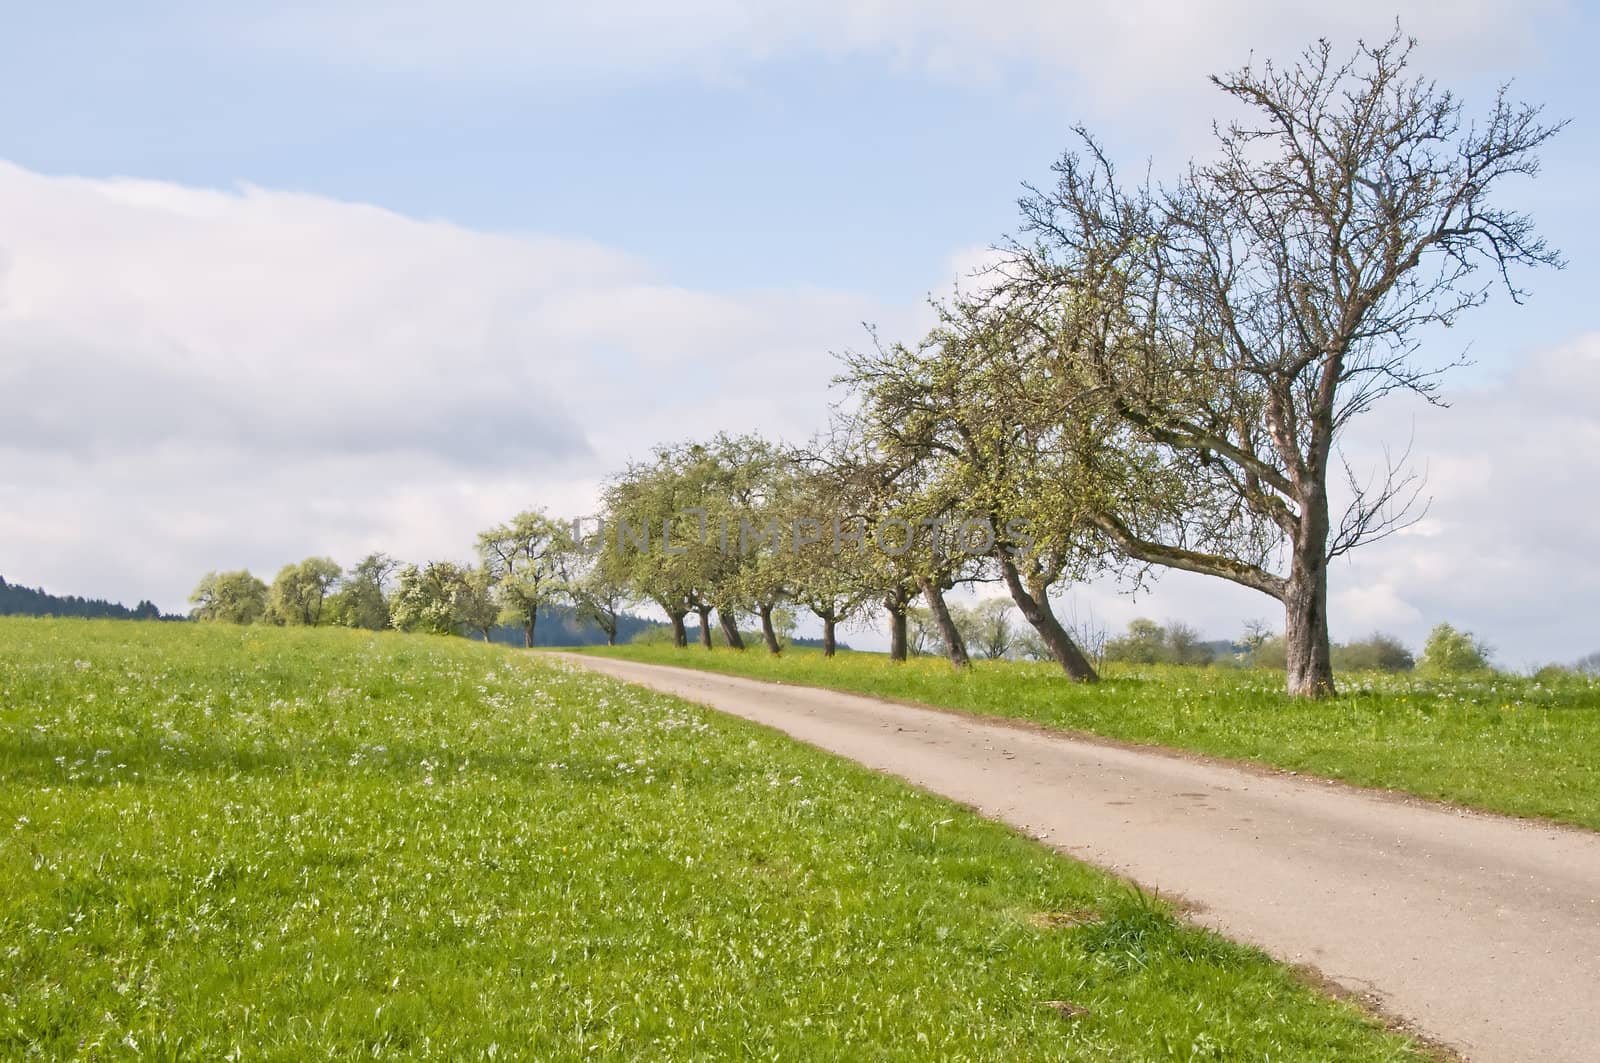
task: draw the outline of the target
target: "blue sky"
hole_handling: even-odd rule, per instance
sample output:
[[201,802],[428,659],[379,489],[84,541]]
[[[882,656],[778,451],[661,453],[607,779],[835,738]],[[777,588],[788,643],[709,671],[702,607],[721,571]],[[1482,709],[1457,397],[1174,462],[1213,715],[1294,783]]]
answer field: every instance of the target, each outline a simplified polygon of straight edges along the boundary
[[[168,427],[96,432],[56,449],[0,437],[0,501],[13,501],[15,522],[0,521],[0,574],[66,591],[153,598],[174,609],[202,570],[370,548],[465,553],[479,520],[521,499],[580,509],[605,471],[659,438],[757,426],[799,436],[824,422],[830,350],[860,342],[863,317],[896,334],[916,329],[920,302],[1013,225],[1020,182],[1044,179],[1077,120],[1100,130],[1124,165],[1168,171],[1204,147],[1217,102],[1202,75],[1257,55],[1285,57],[1323,32],[1342,42],[1386,34],[1395,5],[1356,3],[1311,16],[1257,0],[1206,4],[1127,3],[1108,13],[1011,0],[975,10],[944,3],[761,5],[698,0],[666,10],[616,1],[573,10],[479,0],[448,4],[338,0],[258,9],[194,3],[14,5],[0,47],[0,313],[0,374],[26,402],[50,410],[73,372],[107,381],[106,413],[132,405]],[[1406,28],[1422,38],[1421,67],[1481,106],[1500,80],[1574,123],[1547,154],[1545,177],[1515,192],[1573,263],[1565,273],[1532,276],[1529,308],[1498,299],[1427,350],[1442,359],[1468,346],[1479,364],[1451,379],[1463,396],[1453,420],[1397,408],[1372,434],[1441,426],[1417,447],[1448,492],[1481,447],[1527,439],[1494,396],[1538,371],[1589,380],[1600,235],[1588,197],[1597,166],[1592,49],[1600,17],[1577,5],[1400,4]],[[1364,587],[1394,581],[1396,602],[1347,604],[1347,628],[1386,624],[1414,639],[1435,619],[1466,617],[1518,660],[1600,649],[1600,630],[1552,636],[1589,620],[1553,616],[1532,634],[1518,605],[1450,595],[1476,561],[1467,552],[1424,599],[1398,588],[1408,557],[1383,555],[1351,579]],[[315,457],[286,459],[278,433],[327,415],[271,382],[292,366],[327,372],[331,407],[350,404],[357,426],[385,418],[355,397],[375,374],[396,421],[467,372],[513,384],[526,410],[469,380],[414,447],[332,443]],[[1271,604],[1180,579],[1138,604],[1096,589],[1095,606],[1114,625],[1134,611],[1189,616],[1220,635]],[[124,547],[87,559],[89,530],[115,504],[140,511]],[[183,486],[250,484],[237,527],[198,506]],[[1600,484],[1591,452],[1549,441],[1563,477]],[[1595,508],[1551,497],[1562,537],[1593,535]],[[1446,527],[1427,543],[1435,555],[1454,526],[1484,528],[1468,504],[1455,514],[1446,495]],[[195,408],[221,408],[212,390],[239,401],[235,414],[196,419]],[[469,461],[449,439],[472,439],[480,459]],[[111,499],[132,481],[147,501]],[[304,233],[299,258],[280,234]]]
[[[10,161],[45,173],[140,176],[214,188],[241,182],[316,193],[473,227],[587,237],[645,255],[683,284],[819,284],[894,298],[917,297],[950,248],[985,244],[1013,225],[1019,183],[1045,177],[1075,121],[1088,121],[1132,167],[1151,156],[1169,168],[1202,144],[1211,93],[1198,76],[1142,87],[1138,69],[1117,71],[1127,90],[1085,86],[1071,60],[998,50],[973,62],[1002,68],[943,72],[885,42],[837,55],[801,42],[761,59],[688,53],[637,66],[600,55],[555,67],[493,49],[479,59],[431,55],[424,42],[398,43],[405,55],[386,62],[287,39],[294,23],[274,28],[207,12],[208,4],[19,4],[0,43],[0,78],[13,105],[0,112],[0,140]],[[1595,88],[1590,47],[1600,22],[1590,9],[1536,8],[1516,18],[1528,36],[1498,53],[1452,41],[1422,53],[1478,101],[1500,80],[1516,78],[1519,93],[1579,122],[1550,152],[1550,174],[1528,198],[1541,215],[1561,218],[1563,242],[1592,242],[1596,231],[1581,206],[1585,173],[1599,161],[1582,113]],[[382,37],[387,25],[382,6],[347,14],[347,32]],[[1238,25],[1218,62],[1242,62],[1252,46],[1248,24]],[[499,21],[493,4],[466,4],[482,12],[468,33],[492,35]],[[1300,34],[1278,27],[1269,37],[1304,42],[1329,28],[1308,17]],[[1356,22],[1381,35],[1392,16],[1385,6]],[[603,29],[574,34],[573,47],[605,47]],[[1539,323],[1521,323],[1538,331],[1561,307],[1551,297]]]

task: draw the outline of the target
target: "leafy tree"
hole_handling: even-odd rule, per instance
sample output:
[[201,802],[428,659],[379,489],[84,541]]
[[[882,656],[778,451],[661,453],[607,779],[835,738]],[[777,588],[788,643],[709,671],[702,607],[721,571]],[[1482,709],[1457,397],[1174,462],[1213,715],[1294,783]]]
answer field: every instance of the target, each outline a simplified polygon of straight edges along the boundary
[[1246,657],[1253,658],[1270,639],[1274,639],[1275,635],[1267,621],[1260,619],[1253,619],[1246,622],[1244,631],[1239,641],[1245,648]]
[[1107,641],[1105,649],[1106,659],[1139,664],[1163,663],[1195,666],[1210,664],[1214,658],[1212,648],[1202,640],[1197,630],[1179,620],[1160,625],[1148,619],[1137,618],[1129,623],[1125,636]]
[[788,593],[792,570],[794,499],[793,495],[794,457],[787,449],[755,435],[718,435],[706,444],[691,447],[684,469],[688,490],[699,495],[696,509],[705,519],[706,540],[700,553],[706,600],[715,607],[726,646],[740,651],[746,646],[736,623],[741,612],[755,612],[762,617],[763,636],[770,653],[778,649],[770,613]]
[[793,614],[783,603],[797,597],[808,576],[813,582],[831,567],[831,557],[818,551],[818,544],[796,541],[796,530],[828,502],[825,493],[819,490],[822,481],[804,468],[798,455],[783,447],[760,451],[760,473],[757,490],[751,493],[739,508],[737,588],[736,595],[757,616],[762,640],[770,655],[779,655],[787,642],[780,620],[793,627]]
[[495,588],[508,620],[523,626],[525,646],[533,647],[540,608],[557,600],[565,593],[567,573],[573,563],[577,547],[568,525],[546,515],[540,508],[520,513],[511,520],[482,532],[478,538],[478,552],[482,562],[481,582],[486,581]]
[[[807,456],[803,484],[811,507],[830,518],[829,547],[825,554],[819,546],[801,557],[795,577],[797,595],[856,599],[844,612],[852,613],[874,600],[881,603],[887,613],[890,633],[890,660],[904,661],[911,652],[910,637],[912,603],[919,593],[920,559],[907,540],[912,528],[901,511],[908,498],[908,475],[868,441],[862,417],[839,417],[830,438]],[[836,536],[840,549],[832,548]]]
[[[789,548],[788,534],[779,511],[793,459],[787,451],[757,436],[720,434],[706,442],[690,442],[656,448],[649,462],[634,463],[607,486],[605,500],[608,546],[625,557],[620,570],[637,595],[654,601],[667,615],[679,645],[688,641],[684,619],[691,610],[699,616],[698,635],[706,649],[712,648],[711,614],[715,612],[725,645],[742,651],[745,642],[737,621],[744,612],[762,613],[764,634],[770,650],[777,645],[770,614],[787,593],[788,563],[771,556]],[[769,531],[771,542],[760,542]]]
[[1028,661],[1047,661],[1053,658],[1050,649],[1039,635],[1036,630],[1025,629],[1017,632],[1013,651],[1015,656]]
[[595,623],[605,635],[607,646],[616,646],[622,619],[634,598],[623,557],[615,550],[607,547],[603,530],[591,541],[581,545],[581,549],[574,553],[575,571],[570,574],[566,588],[579,620]]
[[[480,592],[468,584],[472,568],[447,561],[434,561],[421,566],[410,564],[402,566],[397,573],[396,588],[390,602],[391,623],[397,630],[450,635],[459,633],[474,605],[482,603],[472,601]],[[471,619],[480,620],[482,614],[475,614]]]
[[374,552],[363,558],[342,578],[338,591],[328,600],[327,619],[336,625],[371,630],[384,630],[390,627],[388,596],[391,579],[399,563],[384,553]]
[[340,566],[328,558],[309,558],[297,564],[285,565],[276,576],[269,592],[265,619],[274,624],[296,626],[315,626],[321,621],[325,601],[342,574]]
[[836,655],[838,627],[858,618],[868,603],[882,592],[875,578],[866,516],[859,510],[857,497],[842,470],[813,454],[810,461],[786,480],[785,508],[780,509],[781,521],[790,531],[791,541],[782,552],[785,593],[822,623],[821,648],[825,658]]
[[639,596],[655,603],[668,617],[676,647],[687,646],[685,617],[692,610],[700,614],[702,644],[710,648],[708,584],[712,575],[705,554],[703,521],[696,515],[704,496],[685,467],[704,458],[691,445],[656,448],[648,462],[633,462],[606,486],[604,494],[606,549],[616,551],[628,583]]
[[1164,627],[1164,640],[1168,659],[1171,663],[1194,666],[1211,664],[1213,658],[1213,650],[1202,641],[1198,631],[1186,623],[1179,621],[1171,621]]
[[1167,661],[1167,650],[1164,629],[1154,621],[1144,618],[1137,618],[1129,622],[1125,636],[1108,640],[1105,651],[1107,660],[1137,664],[1153,664]]
[[193,618],[200,621],[245,624],[255,623],[263,618],[267,608],[268,588],[263,582],[244,570],[224,572],[210,572],[203,577],[190,597]]
[[[479,633],[485,642],[490,642],[493,630],[504,616],[501,595],[505,585],[496,581],[495,574],[486,566],[466,569],[455,600],[455,614],[459,623],[469,629]],[[523,606],[519,603],[514,614],[520,620],[524,617]]]
[[1467,632],[1461,631],[1446,623],[1441,623],[1430,632],[1418,665],[1418,670],[1429,675],[1444,676],[1462,675],[1489,670],[1490,649]]
[[1409,671],[1415,667],[1415,660],[1411,652],[1394,636],[1375,631],[1364,640],[1334,645],[1333,658],[1336,668],[1349,671],[1378,671],[1395,673]]
[[907,648],[910,656],[922,656],[930,653],[941,644],[942,632],[932,613],[926,606],[910,605],[906,609],[906,614],[908,629]]
[[1048,310],[1068,406],[1097,397],[1119,420],[1127,443],[1158,446],[1186,484],[1182,516],[1141,526],[1110,503],[1094,518],[1101,531],[1131,559],[1226,578],[1279,599],[1284,605],[1288,690],[1314,698],[1334,692],[1327,614],[1329,560],[1405,526],[1419,487],[1413,475],[1396,465],[1370,479],[1345,466],[1352,502],[1339,520],[1330,512],[1328,477],[1341,460],[1337,445],[1347,426],[1395,390],[1436,398],[1439,371],[1416,360],[1418,330],[1456,322],[1491,290],[1473,274],[1484,265],[1518,298],[1511,269],[1560,263],[1526,216],[1500,205],[1503,184],[1538,172],[1538,151],[1561,126],[1540,123],[1538,109],[1499,97],[1483,118],[1469,121],[1456,97],[1409,72],[1413,43],[1397,35],[1341,61],[1324,41],[1288,67],[1250,66],[1212,80],[1252,117],[1218,128],[1218,155],[1167,186],[1123,189],[1100,147],[1083,133],[1084,155],[1069,152],[1058,164],[1056,188],[1032,192],[1023,204],[1030,245],[1017,245],[1017,296]]
[[1056,585],[1085,577],[1103,567],[1105,541],[1086,519],[1087,494],[1076,482],[1081,466],[1075,452],[1082,446],[1104,447],[1086,423],[1061,418],[1037,348],[1043,339],[1035,324],[1009,306],[979,299],[937,307],[942,322],[916,347],[875,344],[873,351],[847,353],[844,379],[862,396],[864,431],[895,461],[920,463],[931,496],[952,500],[948,515],[968,529],[966,548],[978,547],[999,574],[1023,618],[1035,628],[1057,662],[1076,681],[1095,681],[1096,670],[1053,611],[1050,595]]
[[905,610],[913,596],[920,596],[952,666],[965,669],[970,663],[968,651],[944,595],[952,589],[982,578],[983,556],[969,549],[959,519],[960,489],[953,483],[939,478],[933,458],[898,443],[886,417],[870,408],[836,426],[835,433],[841,440],[839,466],[850,480],[865,520],[874,562],[864,574],[867,586],[877,588],[893,618],[891,658],[900,639],[898,610]]
[[968,644],[988,659],[1006,658],[1018,647],[1017,633],[1010,616],[1016,607],[1013,601],[1002,598],[986,598],[971,606],[962,608],[957,624],[965,629]]
[[1247,656],[1248,663],[1252,667],[1275,670],[1286,670],[1288,657],[1285,641],[1282,635],[1274,633],[1265,636],[1250,650]]
[[789,645],[794,639],[798,625],[796,615],[793,609],[787,606],[780,605],[773,609],[770,616],[771,632],[779,644],[780,649]]

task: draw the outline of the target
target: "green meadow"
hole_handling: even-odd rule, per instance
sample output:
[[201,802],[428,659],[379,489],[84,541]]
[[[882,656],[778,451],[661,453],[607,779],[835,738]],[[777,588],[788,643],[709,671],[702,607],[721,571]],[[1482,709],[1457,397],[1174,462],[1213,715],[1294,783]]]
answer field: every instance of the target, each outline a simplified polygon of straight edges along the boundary
[[[529,654],[454,638],[220,625],[0,619],[0,1057],[22,1059],[778,1059],[1383,1060],[1421,1058],[1415,1047],[1256,952],[1176,921],[1167,906],[965,810],[748,724]],[[865,677],[867,662],[836,662]]]

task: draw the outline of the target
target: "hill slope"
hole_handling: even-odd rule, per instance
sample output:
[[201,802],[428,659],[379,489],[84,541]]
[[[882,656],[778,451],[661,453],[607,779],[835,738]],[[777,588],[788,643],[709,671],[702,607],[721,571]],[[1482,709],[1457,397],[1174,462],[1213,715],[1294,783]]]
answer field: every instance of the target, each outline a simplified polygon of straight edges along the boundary
[[1173,921],[1164,906],[954,805],[715,712],[527,654],[458,639],[331,630],[0,619],[0,970],[0,1058],[122,1055],[222,1059],[239,1047],[266,1059],[1100,1059],[1212,1058],[1386,1060],[1417,1058],[1407,1045],[1252,951]]

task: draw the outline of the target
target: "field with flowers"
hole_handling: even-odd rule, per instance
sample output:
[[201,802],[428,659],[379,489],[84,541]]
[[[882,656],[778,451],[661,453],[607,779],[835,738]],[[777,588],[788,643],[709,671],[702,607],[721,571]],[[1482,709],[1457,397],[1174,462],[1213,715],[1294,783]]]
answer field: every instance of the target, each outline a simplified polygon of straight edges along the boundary
[[1174,921],[1164,906],[959,808],[742,722],[524,653],[455,639],[311,629],[0,619],[0,1058],[511,1059],[515,1058],[1404,1059],[1415,1049],[1251,951]]
[[898,665],[880,654],[843,652],[829,660],[813,650],[793,648],[777,659],[761,652],[625,646],[585,650],[653,663],[692,666],[764,679],[819,686],[1024,721],[1131,742],[1165,746],[1430,797],[1516,815],[1542,817],[1600,830],[1600,678],[1569,673],[1534,677],[1497,673],[1438,680],[1376,673],[1340,676],[1340,696],[1321,703],[1285,697],[1282,672],[1215,667],[1109,665],[1101,684],[1073,685],[1053,665],[983,660],[959,673],[940,657],[921,657]]

